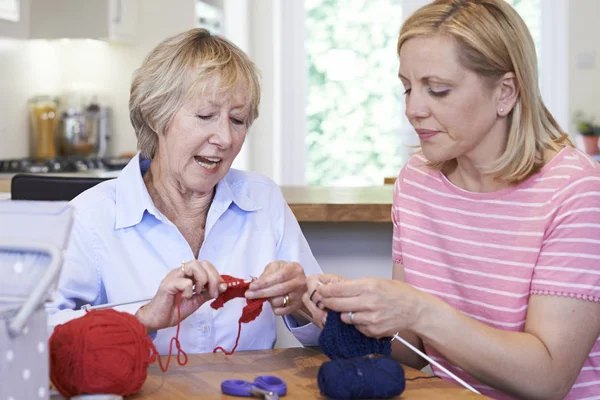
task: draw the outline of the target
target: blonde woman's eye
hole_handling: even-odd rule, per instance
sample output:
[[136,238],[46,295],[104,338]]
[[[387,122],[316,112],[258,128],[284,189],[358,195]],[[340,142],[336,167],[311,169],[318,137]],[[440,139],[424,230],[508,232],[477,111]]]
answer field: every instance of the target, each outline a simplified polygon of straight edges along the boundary
[[245,124],[244,120],[236,118],[230,118],[231,122],[236,125],[243,125]]
[[450,93],[450,89],[429,89],[429,93],[433,96],[438,97],[444,97],[446,96]]
[[212,115],[197,115],[198,118],[202,120],[210,120],[212,117]]
[[404,91],[403,95],[409,95],[411,91],[411,88],[408,88]]

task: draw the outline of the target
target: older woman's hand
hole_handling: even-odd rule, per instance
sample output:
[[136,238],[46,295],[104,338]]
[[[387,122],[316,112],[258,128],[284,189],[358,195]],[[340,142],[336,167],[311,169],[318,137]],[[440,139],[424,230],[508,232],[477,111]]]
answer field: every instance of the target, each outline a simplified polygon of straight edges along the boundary
[[215,267],[210,262],[194,260],[183,264],[181,267],[171,270],[162,281],[157,292],[150,302],[140,309],[136,314],[139,321],[146,326],[148,331],[154,331],[176,325],[178,321],[177,297],[181,292],[180,317],[182,321],[193,313],[205,302],[217,296],[227,289],[227,285],[223,282]]
[[339,275],[333,274],[317,274],[307,277],[307,290],[303,296],[303,302],[306,308],[310,313],[314,322],[322,329],[326,321],[327,311],[321,301],[321,296],[317,290],[319,286],[326,285],[331,283],[342,282],[346,281],[347,279]]
[[306,290],[306,278],[303,267],[296,262],[276,261],[268,264],[260,277],[250,284],[249,290],[245,293],[248,299],[267,298],[272,308],[275,315],[287,315],[299,309],[302,305],[302,297]]
[[400,331],[414,327],[418,320],[420,312],[426,303],[426,296],[411,286],[401,281],[385,279],[364,278],[319,286],[315,295],[320,295],[319,299],[323,308],[334,310],[342,313],[341,317],[342,321],[348,324],[354,324],[359,331],[368,336],[375,337],[381,337],[390,336]]

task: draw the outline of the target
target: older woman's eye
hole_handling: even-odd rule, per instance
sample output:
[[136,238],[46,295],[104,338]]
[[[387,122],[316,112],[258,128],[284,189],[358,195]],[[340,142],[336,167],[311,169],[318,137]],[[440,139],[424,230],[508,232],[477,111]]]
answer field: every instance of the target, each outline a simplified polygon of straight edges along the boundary
[[230,120],[233,124],[238,125],[244,125],[245,123],[245,121],[241,119],[235,118],[230,118]]
[[196,116],[202,120],[210,120],[212,117],[212,115],[198,115]]
[[406,88],[403,94],[404,95],[409,95],[411,91],[411,88]]

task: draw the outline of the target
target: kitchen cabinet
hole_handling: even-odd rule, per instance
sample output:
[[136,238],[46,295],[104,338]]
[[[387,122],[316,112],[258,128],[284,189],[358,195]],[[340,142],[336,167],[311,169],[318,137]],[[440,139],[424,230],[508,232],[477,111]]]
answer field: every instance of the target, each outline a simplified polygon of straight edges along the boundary
[[27,39],[29,36],[29,12],[30,0],[0,0],[0,38],[4,37],[22,39]]
[[135,38],[138,13],[138,0],[30,0],[29,29],[30,33],[29,38],[34,39],[58,39],[62,38],[79,39],[85,38],[105,40],[113,42],[134,42]]

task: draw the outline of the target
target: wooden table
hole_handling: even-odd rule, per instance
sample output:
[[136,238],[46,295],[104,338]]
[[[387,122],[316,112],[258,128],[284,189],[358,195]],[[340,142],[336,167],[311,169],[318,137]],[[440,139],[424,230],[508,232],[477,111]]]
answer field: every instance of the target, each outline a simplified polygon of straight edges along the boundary
[[[226,379],[239,379],[252,381],[257,375],[274,375],[286,380],[288,387],[288,394],[281,400],[308,399],[326,399],[320,395],[316,379],[319,367],[328,358],[316,350],[308,348],[288,348],[259,351],[236,352],[234,355],[228,356],[218,353],[190,355],[187,366],[179,366],[172,358],[169,370],[164,375],[156,364],[149,367],[148,376],[141,392],[130,398],[147,400],[156,399],[186,400],[195,399],[237,399],[220,393],[220,383]],[[405,392],[397,399],[482,399],[483,397],[475,394],[457,385],[437,378],[407,381]],[[405,366],[406,378],[429,375]]]
[[285,199],[299,222],[391,222],[391,212],[393,185],[384,185],[368,187],[327,187],[305,186],[285,186],[281,187]]
[[0,179],[0,192],[10,192],[11,188],[11,180],[9,179]]

